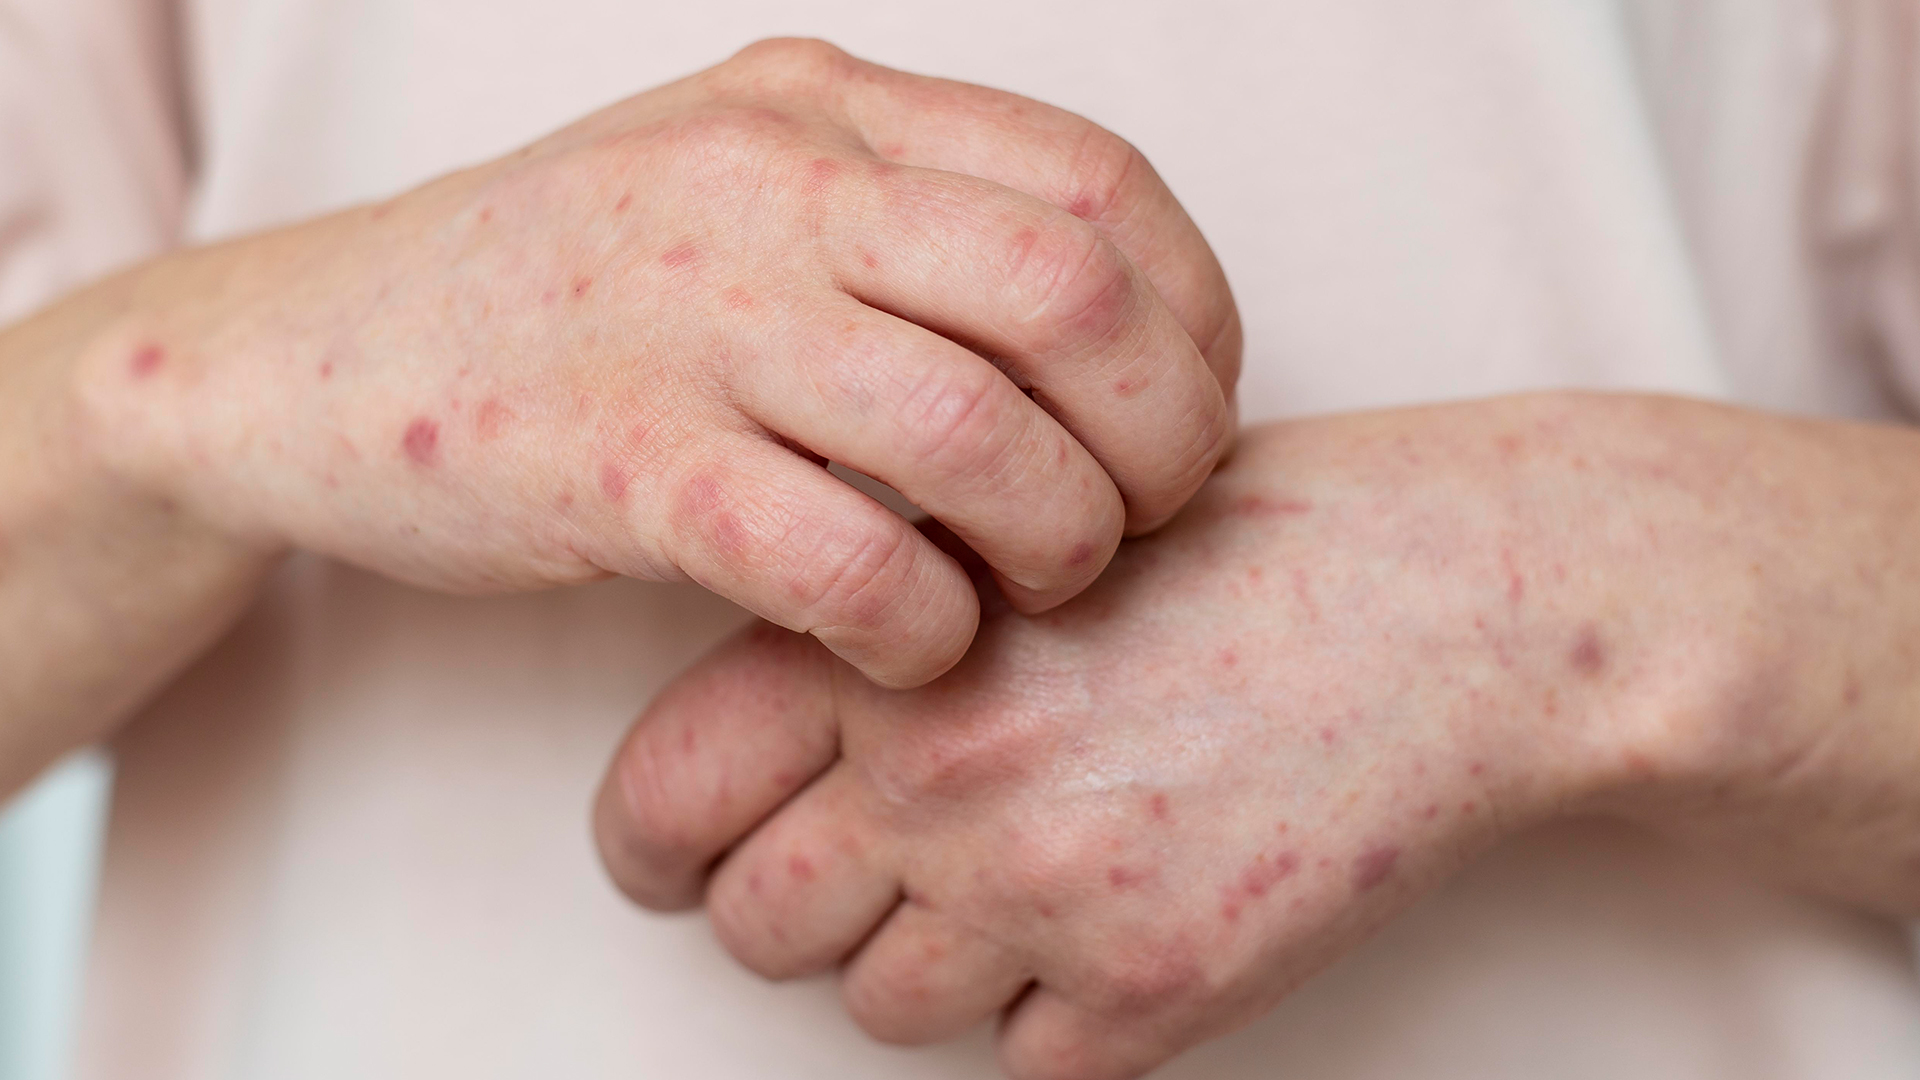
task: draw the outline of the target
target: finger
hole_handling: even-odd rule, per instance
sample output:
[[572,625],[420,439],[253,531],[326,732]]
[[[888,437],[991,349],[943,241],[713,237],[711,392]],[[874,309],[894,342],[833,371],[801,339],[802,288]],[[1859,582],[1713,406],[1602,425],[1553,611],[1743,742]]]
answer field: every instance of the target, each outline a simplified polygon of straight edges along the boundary
[[963,654],[978,624],[978,599],[963,571],[905,520],[815,465],[770,441],[741,437],[680,478],[672,506],[668,550],[676,565],[696,582],[780,625],[810,633],[877,683],[894,688],[920,685],[950,668]]
[[829,969],[841,961],[882,922],[900,899],[900,880],[877,860],[879,846],[857,805],[862,793],[847,771],[833,770],[809,787],[747,838],[716,870],[707,893],[708,914],[721,941],[739,962],[767,978],[792,978]]
[[1092,226],[1044,202],[978,178],[916,169],[897,169],[850,188],[828,213],[838,216],[820,240],[837,281],[856,298],[992,355],[1087,448],[1112,479],[1126,503],[1129,532],[1149,530],[1175,512],[1207,476],[1230,438],[1230,418],[1220,384],[1143,274]]
[[954,342],[885,313],[844,298],[841,304],[807,314],[765,374],[739,390],[747,414],[807,448],[891,485],[948,527],[988,562],[1007,597],[1022,611],[1044,610],[1075,595],[1097,576],[1121,540],[1125,514],[1119,492],[1087,450],[989,363]]
[[1013,951],[984,937],[912,897],[901,904],[848,965],[842,979],[842,995],[851,1016],[869,1034],[882,1042],[919,1046],[956,1037],[1005,1008],[1031,980],[1031,972]]
[[1138,1016],[1121,1017],[1089,1011],[1044,986],[1036,987],[1015,1005],[999,1033],[998,1048],[1002,1068],[1014,1080],[1135,1080],[1163,1062],[1183,1046],[1170,1043],[1162,1025]]
[[1093,224],[1140,268],[1205,357],[1224,390],[1231,395],[1241,364],[1241,324],[1224,270],[1195,223],[1147,159],[1127,141],[1077,114],[1013,94],[958,82],[878,69],[885,74],[871,82],[872,92],[847,96],[844,107],[851,121],[878,154],[900,163],[979,177],[1034,196]]
[[611,877],[626,894],[645,906],[666,911],[698,903],[712,862],[766,816],[834,761],[839,743],[831,690],[833,659],[816,640],[766,623],[757,623],[727,640],[674,680],[648,706],[613,757],[596,797],[593,818],[596,842]]

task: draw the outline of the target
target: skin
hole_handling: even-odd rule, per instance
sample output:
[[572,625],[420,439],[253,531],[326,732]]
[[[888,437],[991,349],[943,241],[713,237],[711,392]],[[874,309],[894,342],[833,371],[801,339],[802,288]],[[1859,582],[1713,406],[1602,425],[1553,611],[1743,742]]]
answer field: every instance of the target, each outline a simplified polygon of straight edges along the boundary
[[948,1038],[998,1013],[1004,1068],[1023,1080],[1136,1077],[1194,1042],[1246,1023],[1504,835],[1566,815],[1614,815],[1748,861],[1758,874],[1889,914],[1920,912],[1920,552],[1920,436],[1906,429],[1796,420],[1680,400],[1556,394],[1282,424],[1245,433],[1234,457],[1167,529],[1124,546],[1101,581],[1070,603],[1036,616],[991,603],[975,648],[950,675],[912,692],[875,688],[810,640],[762,625],[721,646],[654,701],[617,754],[595,807],[595,830],[612,877],[641,904],[665,909],[704,901],[721,942],[748,967],[775,979],[840,967],[846,1007],[873,1036],[906,1044]]
[[1016,607],[1041,612],[1087,587],[1123,538],[1165,522],[1197,489],[1229,444],[1241,332],[1225,277],[1193,224],[1136,150],[1083,119],[1012,95],[880,69],[818,42],[768,41],[702,73],[617,104],[518,152],[372,206],[134,267],[0,334],[0,794],[63,750],[99,735],[228,627],[285,552],[315,550],[424,587],[469,592],[532,589],[618,575],[696,581],[783,626],[811,633],[869,677],[891,686],[919,685],[957,662],[977,627],[978,600],[964,570],[904,520],[825,471],[829,459],[891,483],[966,540]]

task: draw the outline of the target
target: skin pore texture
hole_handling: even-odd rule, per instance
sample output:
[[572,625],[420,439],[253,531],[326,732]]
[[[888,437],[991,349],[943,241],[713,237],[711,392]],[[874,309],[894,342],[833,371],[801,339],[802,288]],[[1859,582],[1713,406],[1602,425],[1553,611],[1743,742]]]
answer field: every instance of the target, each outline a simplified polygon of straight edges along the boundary
[[15,788],[61,751],[101,735],[228,627],[284,552],[308,549],[429,588],[478,593],[565,585],[612,575],[697,582],[786,627],[809,632],[881,684],[919,685],[957,662],[977,627],[978,598],[963,569],[903,519],[825,470],[829,458],[889,483],[964,537],[1017,608],[1041,612],[1096,578],[1123,537],[1160,525],[1196,491],[1231,441],[1240,324],[1221,268],[1189,218],[1135,149],[1084,119],[1009,94],[880,69],[818,42],[769,41],[707,71],[609,107],[511,156],[457,173],[377,205],[157,260],[75,294],[0,336],[0,794]]
[[1123,546],[1100,582],[1066,605],[1032,616],[991,601],[972,652],[942,680],[910,692],[876,688],[810,640],[763,624],[724,644],[655,699],[617,755],[595,806],[595,829],[613,878],[640,903],[662,909],[704,902],[721,942],[750,968],[779,979],[840,967],[848,1010],[875,1037],[909,1044],[947,1038],[1002,1012],[1002,1060],[1015,1078],[1129,1078],[1258,1014],[1472,858],[1514,831],[1568,815],[1613,815],[1750,862],[1757,874],[1891,914],[1920,912],[1920,603],[1920,436],[1903,429],[1797,420],[1669,398],[1552,394],[1279,424],[1244,433],[1233,458],[1165,530]]

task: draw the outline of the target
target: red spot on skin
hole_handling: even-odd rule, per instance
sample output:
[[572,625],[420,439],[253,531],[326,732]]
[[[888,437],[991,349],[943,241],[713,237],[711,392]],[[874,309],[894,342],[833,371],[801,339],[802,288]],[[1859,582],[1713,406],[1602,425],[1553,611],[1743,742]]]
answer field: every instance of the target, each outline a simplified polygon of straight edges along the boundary
[[489,207],[481,210],[478,215],[480,223],[487,223],[491,222],[493,215],[493,210]]
[[374,207],[371,212],[371,219],[377,221],[382,219],[390,213],[392,205],[384,203]]
[[1271,517],[1301,514],[1309,512],[1313,509],[1312,503],[1305,500],[1282,498],[1274,498],[1258,495],[1248,495],[1235,500],[1229,511],[1235,515],[1253,517]]
[[1238,657],[1236,651],[1230,647],[1225,647],[1220,650],[1219,655],[1219,661],[1222,666],[1230,669],[1236,666],[1238,662]]
[[1439,808],[1438,804],[1429,804],[1422,813],[1422,817],[1426,820],[1432,820],[1436,818],[1439,812]]
[[697,247],[690,242],[683,242],[674,246],[664,253],[661,258],[661,263],[670,269],[680,269],[688,266],[699,260],[699,252]]
[[1331,726],[1323,726],[1319,732],[1321,740],[1325,745],[1332,745],[1337,739],[1337,734]]
[[1281,835],[1285,834],[1289,831],[1290,827],[1289,823],[1282,821],[1277,824],[1276,828],[1276,832]]
[[834,185],[840,171],[840,165],[832,159],[824,158],[817,158],[809,163],[806,176],[803,182],[803,193],[810,200],[817,200],[825,196]]
[[1228,900],[1222,902],[1221,913],[1224,920],[1229,923],[1237,923],[1241,910],[1241,904],[1235,900]]
[[788,861],[788,871],[794,879],[804,882],[812,882],[817,876],[816,870],[810,860],[800,855],[792,855]]
[[1367,850],[1355,860],[1352,870],[1352,880],[1355,890],[1362,892],[1369,891],[1384,882],[1393,871],[1400,853],[1399,847],[1386,845]]
[[1607,664],[1605,648],[1594,625],[1588,624],[1582,627],[1568,655],[1568,664],[1582,676],[1593,677],[1601,673]]
[[324,485],[330,489],[336,489],[340,486],[339,481],[336,475],[332,473],[329,473],[324,476]]
[[1036,904],[1036,910],[1039,915],[1044,918],[1051,918],[1055,916],[1056,910],[1051,904],[1045,901],[1038,901]]
[[1117,395],[1124,397],[1129,396],[1137,389],[1138,385],[1131,380],[1125,379],[1118,379],[1113,384],[1113,389]]
[[1850,671],[1847,677],[1842,696],[1843,704],[1848,708],[1853,708],[1860,703],[1862,695],[1861,685],[1857,674]]
[[631,193],[626,193],[617,202],[614,208],[616,212],[623,212],[631,206],[633,201],[633,197]]
[[1477,811],[1477,803],[1473,800],[1467,800],[1462,802],[1461,807],[1461,812],[1467,814],[1471,814]]
[[764,887],[764,883],[760,872],[756,870],[750,873],[747,883],[747,887],[750,894],[756,896],[761,895]]
[[404,454],[416,464],[425,467],[433,466],[437,459],[437,447],[439,436],[439,425],[426,417],[419,417],[410,422],[405,431],[401,441]]
[[1247,577],[1250,582],[1258,582],[1262,580],[1264,575],[1261,567],[1250,567],[1247,572]]
[[558,298],[558,292],[555,290],[546,290],[541,295],[541,302],[544,304],[553,304]]
[[618,502],[623,500],[629,487],[632,476],[632,472],[619,462],[609,460],[602,463],[599,472],[599,483],[601,492],[609,501]]
[[135,349],[129,361],[129,371],[134,379],[144,379],[154,374],[165,362],[165,352],[159,345],[147,344]]
[[1126,890],[1145,880],[1147,876],[1145,872],[1133,870],[1120,866],[1112,866],[1108,872],[1108,879],[1112,887],[1117,891]]
[[1263,897],[1273,886],[1296,872],[1299,865],[1299,859],[1296,853],[1289,851],[1278,852],[1270,861],[1264,854],[1256,857],[1255,862],[1244,872],[1239,886],[1250,897]]
[[334,365],[329,361],[320,363],[318,370],[318,376],[322,381],[329,380],[332,376],[334,372]]
[[1510,434],[1501,436],[1496,439],[1496,446],[1501,456],[1510,459],[1516,456],[1521,446],[1520,437]]
[[497,399],[491,397],[482,401],[475,410],[473,423],[476,434],[482,442],[492,441],[500,436],[514,417],[513,412]]
[[737,287],[733,287],[726,290],[723,294],[723,304],[728,310],[737,312],[751,308],[754,304],[752,296],[744,289]]
[[1072,202],[1068,208],[1068,212],[1077,218],[1089,219],[1092,212],[1092,202],[1089,196],[1081,195]]
[[1484,773],[1484,763],[1477,761],[1470,763],[1468,771],[1470,775],[1478,776]]
[[1168,797],[1163,793],[1155,793],[1148,800],[1149,813],[1157,821],[1165,822],[1170,820],[1170,811]]
[[572,287],[572,295],[577,299],[583,297],[591,287],[592,278],[583,276],[574,281]]
[[691,756],[697,751],[697,737],[696,730],[691,726],[683,728],[680,742],[682,753]]
[[1091,543],[1083,541],[1074,546],[1069,553],[1067,562],[1069,566],[1079,566],[1084,565],[1091,559],[1095,549]]
[[879,265],[879,261],[876,255],[870,250],[864,247],[859,247],[858,252],[863,266],[869,269],[875,268]]
[[569,490],[560,493],[555,500],[555,508],[560,511],[564,512],[570,510],[575,501],[575,496],[573,492]]
[[737,516],[724,509],[724,495],[720,486],[711,476],[702,475],[694,478],[683,492],[681,503],[683,513],[693,520],[703,522],[710,542],[721,551],[731,556],[737,556],[747,548],[748,533]]

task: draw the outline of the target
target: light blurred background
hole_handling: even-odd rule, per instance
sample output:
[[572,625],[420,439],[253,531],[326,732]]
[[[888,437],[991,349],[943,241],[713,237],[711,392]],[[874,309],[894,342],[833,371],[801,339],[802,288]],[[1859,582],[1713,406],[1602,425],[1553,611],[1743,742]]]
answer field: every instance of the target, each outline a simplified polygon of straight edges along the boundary
[[80,981],[81,962],[91,921],[93,894],[111,775],[110,761],[102,751],[88,751],[66,760],[0,809],[0,1080],[51,1080],[66,1076]]

